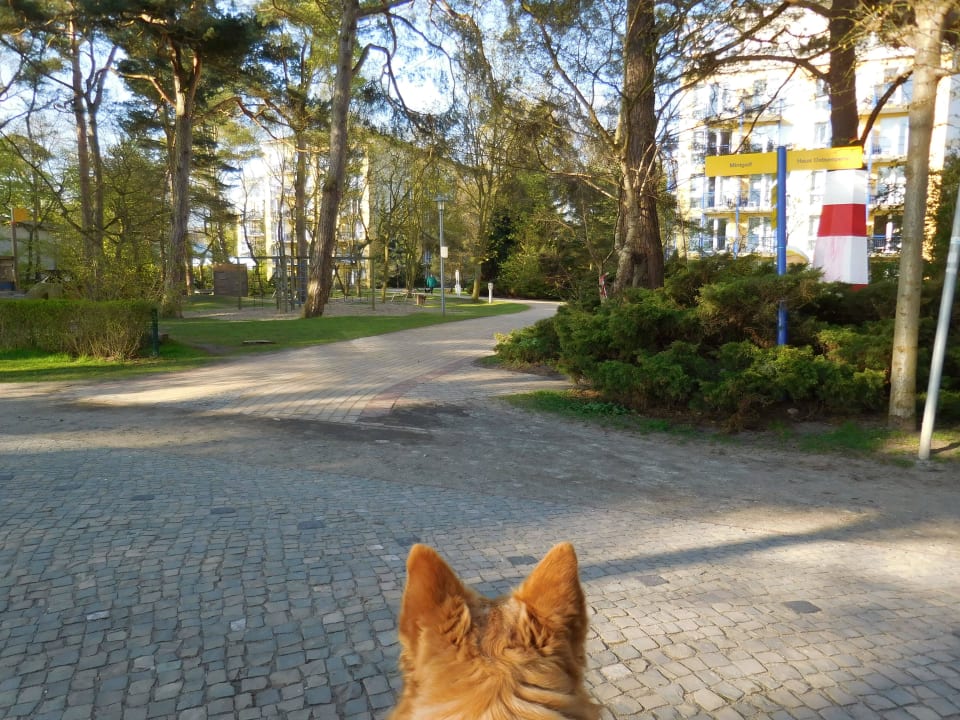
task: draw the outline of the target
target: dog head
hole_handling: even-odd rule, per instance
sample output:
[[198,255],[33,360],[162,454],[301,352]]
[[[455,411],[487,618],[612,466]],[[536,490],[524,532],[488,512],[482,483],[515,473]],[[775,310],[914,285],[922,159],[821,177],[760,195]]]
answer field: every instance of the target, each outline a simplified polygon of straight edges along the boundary
[[490,601],[465,586],[433,548],[415,544],[407,560],[407,580],[400,613],[399,636],[402,648],[400,662],[405,687],[391,720],[497,720],[598,719],[600,710],[583,688],[583,676],[586,663],[585,644],[588,625],[584,595],[579,580],[576,554],[571,544],[559,544],[549,551],[524,582],[510,594]]

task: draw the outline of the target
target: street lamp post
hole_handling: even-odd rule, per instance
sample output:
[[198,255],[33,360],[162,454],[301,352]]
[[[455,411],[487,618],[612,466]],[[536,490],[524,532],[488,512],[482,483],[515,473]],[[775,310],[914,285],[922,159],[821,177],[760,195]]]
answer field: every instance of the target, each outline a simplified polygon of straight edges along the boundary
[[444,244],[443,221],[445,205],[446,199],[442,196],[437,196],[436,201],[438,206],[439,218],[439,233],[440,255],[440,277],[441,299],[441,313],[445,317],[445,299],[444,276],[444,261],[447,254],[447,249]]

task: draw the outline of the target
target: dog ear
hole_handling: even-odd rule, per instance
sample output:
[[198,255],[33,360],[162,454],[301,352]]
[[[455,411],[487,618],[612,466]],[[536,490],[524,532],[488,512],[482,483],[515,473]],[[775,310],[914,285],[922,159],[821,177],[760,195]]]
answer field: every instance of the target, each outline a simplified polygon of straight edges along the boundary
[[[466,603],[467,593],[464,586],[453,571],[435,550],[425,545],[417,544],[411,548],[407,562],[407,577],[399,619],[399,635],[402,643],[414,652],[422,628],[432,627],[454,633],[453,641],[457,642],[469,626],[470,622],[469,610]],[[451,623],[456,615],[458,621]]]
[[585,641],[587,626],[585,597],[579,580],[577,557],[572,544],[562,543],[553,547],[544,557],[514,594],[515,598],[523,603],[545,630],[552,634],[565,630],[570,633],[569,637],[574,643],[581,644]]

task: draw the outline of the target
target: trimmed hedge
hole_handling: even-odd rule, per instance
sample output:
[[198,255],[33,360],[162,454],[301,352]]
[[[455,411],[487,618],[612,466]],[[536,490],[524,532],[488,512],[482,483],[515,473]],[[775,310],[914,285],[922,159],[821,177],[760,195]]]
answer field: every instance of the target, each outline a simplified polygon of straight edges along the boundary
[[97,302],[77,300],[0,300],[0,350],[38,350],[48,352],[64,352],[74,356],[86,356],[113,359],[124,359],[137,356],[143,346],[154,305],[146,301],[119,301]]

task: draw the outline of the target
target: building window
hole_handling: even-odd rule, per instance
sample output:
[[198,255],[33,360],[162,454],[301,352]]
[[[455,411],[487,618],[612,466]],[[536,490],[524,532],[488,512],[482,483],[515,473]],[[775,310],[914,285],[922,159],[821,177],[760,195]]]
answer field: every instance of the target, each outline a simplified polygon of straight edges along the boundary
[[829,92],[829,85],[825,79],[819,78],[816,81],[814,101],[815,108],[820,111],[829,110],[830,105]]
[[810,173],[810,205],[822,205],[825,188],[826,170],[815,170]]
[[719,132],[719,142],[718,146],[719,154],[722,155],[731,153],[732,131],[728,130],[723,130]]
[[720,218],[715,221],[713,239],[714,249],[718,251],[722,251],[726,249],[727,219]]
[[709,116],[714,116],[718,114],[719,110],[720,92],[720,86],[715,83],[710,85],[709,90],[709,99],[707,105],[707,111]]
[[903,83],[900,89],[901,101],[902,104],[907,105],[912,102],[913,80],[912,75],[908,80]]
[[706,155],[711,156],[728,154],[731,152],[732,130],[711,130],[707,132],[706,145]]
[[877,182],[875,196],[875,205],[890,206],[900,205],[904,202],[906,181],[903,166],[885,166],[877,169]]
[[774,249],[775,245],[770,218],[764,217],[751,217],[748,221],[747,244],[747,252],[771,253]]
[[907,154],[907,143],[909,127],[909,119],[905,117],[901,118],[898,118],[897,129],[896,151],[897,155],[904,156]]
[[[889,104],[900,105],[909,104],[912,98],[913,79],[910,77],[895,90],[889,100]],[[878,97],[890,87],[903,72],[901,68],[897,67],[889,67],[884,69],[883,74],[883,84],[878,86],[875,91]]]
[[875,252],[892,254],[899,251],[901,242],[902,224],[902,216],[898,214],[881,214],[874,217],[871,249]]
[[691,149],[692,161],[696,166],[704,163],[707,144],[707,133],[701,130],[695,131]]
[[717,177],[709,177],[707,180],[707,186],[704,198],[704,207],[708,208],[712,208],[715,206]]
[[700,205],[700,202],[703,195],[704,181],[704,176],[694,175],[691,179],[689,186],[689,199],[690,207],[696,207]]
[[748,205],[756,207],[760,207],[763,203],[763,190],[766,185],[764,181],[764,176],[758,175],[750,176],[748,195]]
[[755,109],[759,109],[766,101],[767,83],[765,79],[754,80],[751,103]]
[[906,155],[908,135],[909,130],[907,117],[889,117],[881,119],[871,134],[869,154],[874,156],[901,157]]
[[[903,72],[902,68],[894,67],[889,67],[884,69],[883,74],[883,82],[874,85],[874,91],[873,101],[875,102],[888,91],[891,86]],[[895,90],[894,90],[887,102],[888,105],[906,105],[910,103],[912,99],[913,80],[911,76]]]
[[819,122],[814,124],[814,142],[815,148],[830,148],[832,135],[830,124],[829,122]]

